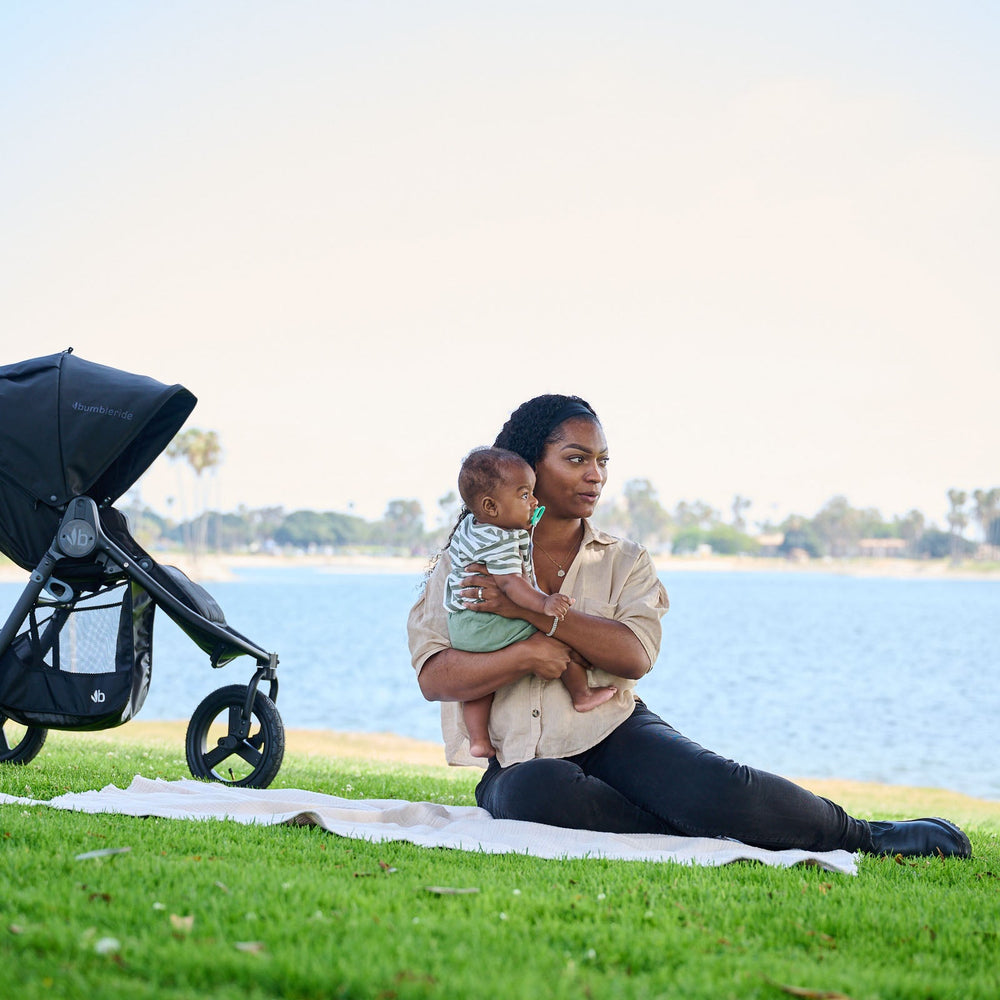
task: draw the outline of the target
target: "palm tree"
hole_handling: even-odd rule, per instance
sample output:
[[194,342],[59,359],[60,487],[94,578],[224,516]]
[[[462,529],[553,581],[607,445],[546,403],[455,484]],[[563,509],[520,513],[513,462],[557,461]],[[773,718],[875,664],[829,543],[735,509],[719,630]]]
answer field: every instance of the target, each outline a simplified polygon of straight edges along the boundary
[[904,517],[897,516],[893,519],[899,536],[907,542],[908,550],[911,555],[916,555],[919,541],[925,530],[926,522],[924,514],[920,510],[913,508]]
[[953,562],[957,562],[959,557],[959,541],[964,530],[968,523],[968,516],[964,509],[968,497],[966,491],[952,488],[947,491],[950,508],[947,517],[951,535],[951,557]]
[[196,522],[196,531],[188,535],[192,557],[196,561],[205,544],[207,533],[207,499],[202,475],[207,470],[212,470],[220,464],[222,459],[222,448],[216,432],[190,428],[176,435],[166,449],[166,456],[172,460],[185,459],[195,473],[198,493],[195,498],[200,514]]
[[746,524],[745,513],[752,505],[752,501],[739,494],[734,496],[732,503],[732,512],[733,516],[732,523],[737,530],[742,532],[746,532]]
[[993,550],[997,545],[998,528],[995,526],[1000,518],[1000,488],[996,487],[989,490],[976,489],[973,494],[975,505],[974,513],[982,532],[983,541],[991,555],[995,556]]

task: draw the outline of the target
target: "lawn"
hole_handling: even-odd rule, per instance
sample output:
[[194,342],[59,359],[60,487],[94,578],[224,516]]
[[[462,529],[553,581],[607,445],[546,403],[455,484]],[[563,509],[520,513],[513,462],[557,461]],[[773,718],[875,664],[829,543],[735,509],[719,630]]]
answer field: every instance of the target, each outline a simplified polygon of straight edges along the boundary
[[[0,806],[0,863],[5,877],[0,930],[7,996],[18,998],[262,998],[667,997],[694,998],[997,998],[1000,990],[1000,804],[926,791],[842,784],[839,799],[860,816],[948,813],[969,828],[974,850],[972,861],[863,859],[857,878],[810,868],[777,869],[746,863],[713,869],[637,862],[548,861],[346,840],[316,829],[89,815],[16,805]],[[0,792],[45,799],[69,790],[128,784],[134,776],[188,778],[180,736],[175,745],[135,723],[113,734],[53,734],[37,759],[26,767],[0,767]],[[290,752],[274,786],[307,788],[357,798],[402,798],[471,805],[476,773],[427,763],[403,764],[376,743],[367,760],[362,743],[336,755],[289,734]]]

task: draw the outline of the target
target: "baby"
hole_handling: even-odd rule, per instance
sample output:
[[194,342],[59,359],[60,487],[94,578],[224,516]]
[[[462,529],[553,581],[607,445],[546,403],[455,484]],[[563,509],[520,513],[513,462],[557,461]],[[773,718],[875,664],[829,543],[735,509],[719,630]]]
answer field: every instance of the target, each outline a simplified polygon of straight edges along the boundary
[[[445,588],[444,604],[449,613],[448,622],[450,639],[455,649],[477,652],[494,651],[531,636],[537,629],[525,620],[468,609],[475,600],[461,595],[467,565],[483,563],[504,595],[521,608],[563,620],[575,598],[560,593],[546,595],[534,586],[529,530],[541,514],[534,494],[535,476],[531,466],[515,453],[497,448],[479,448],[470,453],[462,464],[458,484],[460,494],[468,512],[456,528],[448,546],[451,569]],[[489,738],[488,723],[493,694],[463,704],[463,714],[473,757],[493,757],[496,752]],[[561,676],[577,711],[586,712],[613,698],[618,689],[613,686],[590,688],[585,668],[573,662]]]

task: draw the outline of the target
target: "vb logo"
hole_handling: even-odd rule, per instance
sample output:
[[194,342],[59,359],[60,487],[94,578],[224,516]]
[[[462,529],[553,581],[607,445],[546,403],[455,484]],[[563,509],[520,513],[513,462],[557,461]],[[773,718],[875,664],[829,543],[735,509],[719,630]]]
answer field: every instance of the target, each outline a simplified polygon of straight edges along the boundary
[[62,540],[68,545],[73,547],[80,546],[85,546],[89,544],[93,537],[85,528],[75,527],[63,533]]
[[59,535],[60,546],[65,554],[71,556],[82,556],[90,554],[94,547],[96,540],[96,534],[89,524],[81,519],[75,519],[65,524]]
[[106,696],[104,692],[99,689],[95,689],[90,697],[93,702],[97,704],[105,702]]

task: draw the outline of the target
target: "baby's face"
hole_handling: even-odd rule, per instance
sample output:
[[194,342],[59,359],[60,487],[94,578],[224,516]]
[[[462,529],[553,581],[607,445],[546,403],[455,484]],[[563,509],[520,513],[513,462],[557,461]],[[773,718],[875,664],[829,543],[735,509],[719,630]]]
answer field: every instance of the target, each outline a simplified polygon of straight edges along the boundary
[[538,502],[534,495],[535,476],[533,470],[527,464],[510,471],[513,473],[505,477],[501,485],[496,489],[494,499],[497,506],[497,513],[492,520],[496,525],[510,530],[517,529],[526,529],[530,527],[531,519]]

